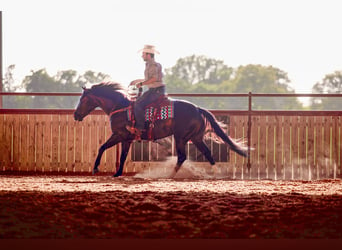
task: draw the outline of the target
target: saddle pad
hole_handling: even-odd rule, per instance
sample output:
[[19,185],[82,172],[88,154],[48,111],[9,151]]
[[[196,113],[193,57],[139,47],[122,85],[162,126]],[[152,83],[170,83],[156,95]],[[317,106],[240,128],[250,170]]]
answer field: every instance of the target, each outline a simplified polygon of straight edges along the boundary
[[[175,117],[174,116],[174,111],[173,102],[170,102],[170,105],[160,107],[160,108],[153,107],[149,107],[145,109],[145,121],[152,122],[156,120],[161,120],[171,118]],[[132,107],[130,107],[127,110],[128,121],[132,121],[133,113]],[[156,115],[155,116],[155,117],[152,116]]]
[[156,120],[161,120],[171,118],[175,117],[174,116],[174,110],[172,105],[167,105],[169,106],[163,106],[159,108],[151,107],[145,109],[145,121],[152,122]]

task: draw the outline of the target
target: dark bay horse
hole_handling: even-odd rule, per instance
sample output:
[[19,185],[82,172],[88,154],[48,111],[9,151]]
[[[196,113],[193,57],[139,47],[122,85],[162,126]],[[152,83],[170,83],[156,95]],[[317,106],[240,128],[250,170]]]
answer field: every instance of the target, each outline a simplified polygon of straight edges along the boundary
[[[155,140],[174,135],[175,142],[178,159],[173,176],[175,175],[183,163],[186,159],[186,144],[190,139],[200,151],[212,165],[216,164],[210,151],[203,140],[205,135],[209,130],[212,131],[211,136],[215,136],[222,141],[228,144],[231,149],[242,156],[247,157],[248,153],[247,148],[240,145],[226,135],[219,123],[209,111],[186,101],[180,100],[173,100],[174,104],[174,118],[162,120],[156,120],[153,129],[153,137]],[[97,173],[101,158],[105,150],[121,142],[122,150],[120,160],[119,168],[113,177],[117,177],[122,175],[124,164],[131,144],[136,139],[135,135],[129,132],[126,127],[127,125],[131,126],[132,122],[128,118],[127,113],[127,109],[132,103],[125,89],[119,83],[99,83],[88,89],[83,87],[83,92],[78,105],[74,113],[74,119],[80,121],[92,111],[99,106],[110,118],[112,134],[108,140],[99,148],[98,154],[94,164],[93,173]],[[141,135],[141,140],[146,140],[149,138],[146,132]]]

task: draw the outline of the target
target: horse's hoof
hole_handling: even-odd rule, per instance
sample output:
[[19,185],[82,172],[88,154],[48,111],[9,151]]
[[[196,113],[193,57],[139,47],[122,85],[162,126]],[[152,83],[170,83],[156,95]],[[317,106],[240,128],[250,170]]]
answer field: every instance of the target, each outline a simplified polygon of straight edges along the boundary
[[100,171],[96,168],[97,169],[93,169],[92,174],[94,175]]
[[169,178],[172,179],[174,178],[177,172],[175,171],[173,171],[173,172]]
[[112,176],[114,177],[119,177],[123,174],[119,173],[117,173]]
[[176,166],[173,171],[170,177],[170,179],[173,179],[177,173],[180,168],[180,166]]

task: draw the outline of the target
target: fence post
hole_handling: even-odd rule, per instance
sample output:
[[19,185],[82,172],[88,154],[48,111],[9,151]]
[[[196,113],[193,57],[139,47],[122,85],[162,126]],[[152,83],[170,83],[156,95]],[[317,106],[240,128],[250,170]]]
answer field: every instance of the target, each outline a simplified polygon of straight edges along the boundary
[[248,125],[247,132],[247,137],[248,152],[247,165],[248,173],[250,173],[251,164],[250,159],[250,155],[251,137],[251,121],[252,103],[252,92],[249,92],[248,97],[248,120],[247,127]]

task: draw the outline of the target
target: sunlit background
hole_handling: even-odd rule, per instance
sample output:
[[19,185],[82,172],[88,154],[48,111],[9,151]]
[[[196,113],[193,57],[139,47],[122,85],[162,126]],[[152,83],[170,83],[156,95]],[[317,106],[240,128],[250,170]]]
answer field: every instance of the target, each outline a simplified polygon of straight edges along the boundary
[[87,70],[106,73],[119,82],[127,84],[133,79],[143,77],[144,64],[138,51],[145,44],[155,44],[161,53],[156,58],[166,69],[174,66],[179,58],[183,58],[195,54],[221,60],[230,67],[251,64],[271,65],[287,72],[296,93],[311,93],[312,86],[323,79],[325,75],[342,69],[342,37],[341,28],[342,18],[339,0],[314,0],[310,1],[286,0],[141,0],[87,0],[83,1],[63,0],[2,0],[0,4],[3,18],[3,60],[4,68],[15,63],[14,79],[18,83],[33,70],[44,68],[52,75],[61,70],[73,69],[81,73]]

